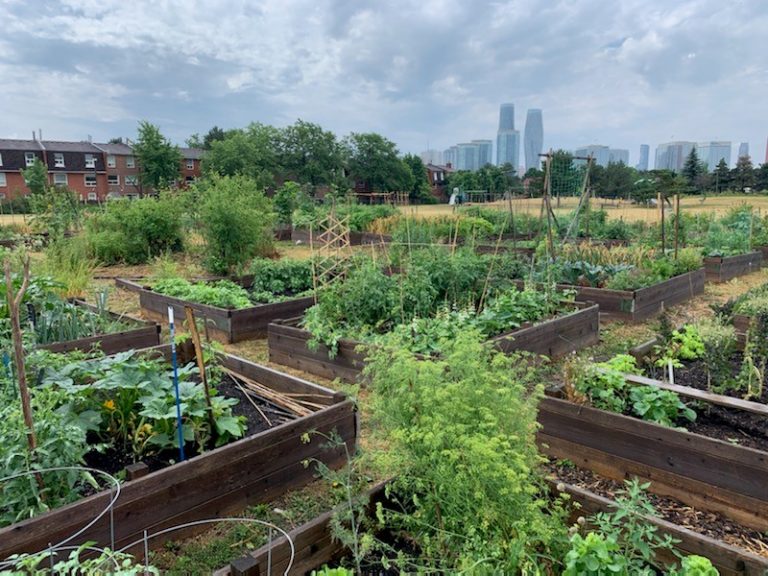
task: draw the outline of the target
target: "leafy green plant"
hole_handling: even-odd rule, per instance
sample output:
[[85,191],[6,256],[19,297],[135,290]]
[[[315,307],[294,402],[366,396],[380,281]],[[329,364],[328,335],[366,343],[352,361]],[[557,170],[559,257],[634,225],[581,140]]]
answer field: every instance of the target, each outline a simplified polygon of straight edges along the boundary
[[312,576],[354,576],[354,572],[345,568],[341,567],[334,568],[330,568],[326,566],[319,570],[320,571],[314,570],[311,572]]
[[85,223],[85,236],[91,255],[105,265],[121,263],[132,264],[142,264],[154,257],[169,251],[179,251],[183,248],[182,209],[179,198],[168,192],[156,197],[146,197],[134,200],[124,199],[111,200],[101,209],[90,214]]
[[[160,575],[159,571],[153,566],[138,564],[131,555],[106,548],[93,555],[95,542],[86,542],[79,547],[71,551],[66,560],[58,560],[51,566],[51,555],[48,551],[32,555],[26,554],[11,556],[9,560],[13,561],[13,569],[0,571],[0,575],[7,576],[21,576],[32,574],[39,576],[55,575],[120,576],[141,576],[149,574]],[[81,558],[85,554],[89,554],[89,558]]]
[[554,552],[557,557],[565,541],[563,508],[543,497],[544,485],[538,468],[541,460],[535,445],[536,407],[542,391],[535,372],[529,369],[521,356],[507,356],[482,343],[476,331],[467,331],[441,344],[442,358],[423,360],[401,348],[401,341],[393,337],[392,346],[384,345],[372,351],[365,373],[370,382],[373,428],[390,446],[385,460],[380,461],[385,473],[397,473],[390,495],[397,510],[379,509],[380,517],[394,530],[404,529],[421,552],[409,572],[457,573],[481,570],[485,573],[533,573],[547,563],[547,554]]
[[244,176],[226,177],[212,175],[194,186],[200,198],[200,218],[201,232],[205,241],[205,253],[206,265],[212,273],[231,273],[235,268],[245,266],[249,260],[257,256],[270,256],[273,252],[273,237],[272,228],[275,216],[272,210],[272,204],[254,180]]
[[590,532],[583,538],[579,533],[575,533],[570,540],[571,548],[565,556],[565,569],[562,576],[609,576],[627,573],[627,561],[615,540],[606,538],[603,534]]
[[224,308],[242,309],[253,306],[249,294],[245,289],[229,280],[222,280],[210,283],[200,282],[193,283],[181,278],[169,278],[157,281],[152,285],[152,289],[157,292],[193,302]]
[[684,418],[690,421],[696,421],[696,412],[685,405],[676,393],[648,386],[638,386],[631,389],[629,395],[632,410],[634,414],[647,421],[651,421],[666,426],[674,426],[676,421]]
[[713,566],[711,561],[704,557],[696,555],[691,555],[682,559],[680,568],[673,568],[668,572],[668,576],[719,576],[719,571]]
[[280,259],[276,260],[257,258],[251,262],[247,273],[253,276],[253,283],[250,289],[250,299],[255,302],[276,302],[309,294],[313,289],[313,282],[312,263],[308,260]]

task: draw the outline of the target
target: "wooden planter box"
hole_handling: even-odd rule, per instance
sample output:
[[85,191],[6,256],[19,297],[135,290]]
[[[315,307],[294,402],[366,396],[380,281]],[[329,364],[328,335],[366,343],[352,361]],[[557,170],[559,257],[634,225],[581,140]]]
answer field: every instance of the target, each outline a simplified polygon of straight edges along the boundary
[[[127,350],[152,347],[160,344],[160,326],[153,322],[145,321],[124,315],[119,315],[108,311],[110,318],[135,325],[135,327],[117,333],[104,334],[40,346],[43,349],[58,353],[68,352],[74,350],[89,352],[97,345],[101,351],[108,355]],[[98,314],[97,308],[79,300],[73,300],[73,304],[87,309]]]
[[598,303],[600,309],[600,313],[608,319],[622,320],[630,322],[642,322],[659,314],[671,306],[684,302],[704,292],[705,276],[704,268],[680,275],[655,285],[630,291],[565,285],[557,285],[563,289],[576,289],[576,300]]
[[[191,307],[195,312],[196,317],[204,320],[211,337],[224,343],[233,343],[265,336],[268,324],[276,319],[296,316],[315,303],[313,297],[298,298],[279,303],[263,304],[239,310],[221,308],[180,299],[155,292],[148,286],[144,286],[128,280],[119,278],[114,281],[117,287],[138,292],[143,315],[158,322],[167,323],[167,306],[173,306],[175,316],[180,323],[185,317],[185,306]],[[245,288],[250,284],[246,278],[240,282]]]
[[[676,549],[687,555],[696,554],[709,558],[722,576],[763,576],[768,567],[767,559],[659,518],[646,517],[645,521],[658,528],[659,534],[672,536],[677,542]],[[293,563],[290,568],[290,574],[303,574],[327,564],[331,565],[344,555],[345,549],[339,541],[333,539],[330,522],[335,513],[344,508],[338,508],[322,514],[289,532],[295,548]],[[282,574],[287,570],[291,552],[287,539],[282,536],[246,555],[232,561],[229,565],[215,572],[213,576],[259,576],[267,574]],[[572,522],[580,515],[590,515],[613,510],[613,501],[584,489],[573,485],[551,482],[553,492],[567,493],[572,501],[580,506],[578,511],[574,510]],[[370,492],[371,502],[381,501],[383,497],[383,485],[379,485]],[[668,553],[658,558],[666,564],[673,564],[677,559]]]
[[[365,364],[365,354],[356,350],[362,343],[353,340],[343,339],[339,341],[337,355],[330,359],[328,348],[321,344],[316,350],[310,350],[307,344],[311,337],[311,333],[298,327],[300,318],[271,322],[268,331],[268,344],[270,361],[330,379],[339,378],[348,382],[356,382]],[[492,339],[499,349],[506,353],[523,350],[556,358],[599,342],[599,310],[597,305],[583,305],[577,311],[497,336]]]
[[[248,437],[121,485],[121,493],[113,508],[115,549],[119,549],[141,539],[145,529],[150,534],[187,522],[236,514],[250,505],[271,500],[314,479],[314,468],[303,465],[306,459],[316,459],[336,468],[347,464],[343,446],[332,450],[323,447],[324,442],[316,438],[307,443],[301,437],[313,431],[329,433],[335,430],[353,453],[357,441],[358,423],[354,404],[343,395],[312,383],[230,355],[222,355],[222,365],[280,392],[314,394],[313,401],[325,406],[318,411]],[[84,526],[106,508],[111,496],[111,491],[104,491],[28,520],[0,529],[0,560],[16,553],[46,550],[50,544],[60,542]],[[97,546],[111,546],[108,513],[70,545],[94,540]],[[152,539],[149,544],[155,548],[165,540],[191,534],[188,530]],[[167,355],[168,346],[155,349]]]
[[751,273],[760,269],[763,263],[763,254],[760,250],[746,254],[724,257],[705,257],[704,261],[706,273],[706,280],[710,282],[719,283],[725,282],[733,278]]
[[763,530],[768,529],[768,489],[765,482],[768,472],[768,453],[681,430],[662,426],[635,418],[547,397],[540,404],[538,420],[540,424],[539,441],[544,452],[553,457],[571,460],[577,465],[619,482],[633,475],[651,481],[651,491],[673,497],[692,506],[721,513],[744,525]]

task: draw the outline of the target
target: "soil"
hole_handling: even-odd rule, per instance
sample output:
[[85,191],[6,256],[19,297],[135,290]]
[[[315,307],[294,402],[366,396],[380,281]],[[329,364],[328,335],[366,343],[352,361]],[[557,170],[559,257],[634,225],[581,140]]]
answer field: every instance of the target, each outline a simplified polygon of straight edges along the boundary
[[[685,421],[678,423],[691,432],[768,452],[768,420],[758,415],[743,411],[699,403],[693,407],[697,413],[696,422]],[[684,363],[684,367],[675,371],[675,383],[681,385],[703,390],[709,390],[706,364],[699,360]],[[735,376],[739,372],[744,356],[739,352],[731,358],[731,373]],[[761,397],[750,399],[756,402],[768,403],[768,378],[766,378]],[[729,389],[718,393],[740,399],[744,395],[738,390]]]
[[[768,535],[756,530],[741,525],[720,514],[696,509],[687,505],[676,499],[653,494],[649,492],[647,495],[657,512],[656,516],[700,534],[717,539],[729,544],[768,558]],[[602,477],[592,472],[561,461],[550,460],[547,468],[556,477],[564,482],[589,490],[601,496],[612,499],[622,490],[623,484]]]
[[[296,417],[292,414],[264,399],[242,392],[230,375],[224,374],[217,388],[218,394],[228,397],[237,398],[240,402],[231,408],[234,415],[246,417],[246,424],[245,437],[254,435],[286,422]],[[102,451],[94,450],[85,455],[86,465],[114,475],[124,470],[126,466],[134,463],[133,454],[119,447],[110,447]],[[142,460],[149,468],[153,472],[171,465],[177,462],[179,456],[177,448],[146,456]],[[187,442],[185,446],[185,457],[189,459],[199,455],[194,443]],[[96,444],[100,442],[93,434],[88,437],[89,443]],[[214,449],[213,444],[207,449]]]

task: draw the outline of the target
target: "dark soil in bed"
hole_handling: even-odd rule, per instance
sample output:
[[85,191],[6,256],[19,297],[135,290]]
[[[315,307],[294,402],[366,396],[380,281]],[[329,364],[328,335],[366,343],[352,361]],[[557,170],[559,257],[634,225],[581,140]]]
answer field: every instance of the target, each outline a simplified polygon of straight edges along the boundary
[[[768,535],[744,526],[730,520],[721,514],[695,509],[673,498],[655,495],[649,492],[647,496],[657,511],[656,516],[700,534],[720,540],[726,543],[749,551],[764,557],[768,557]],[[601,496],[612,499],[622,490],[623,484],[602,477],[590,471],[562,461],[550,460],[547,468],[556,477],[564,482],[589,490]]]
[[[260,397],[243,392],[232,377],[224,373],[217,387],[218,394],[228,397],[236,398],[240,401],[232,407],[232,411],[235,416],[243,416],[246,420],[246,429],[243,437],[252,436],[295,418],[292,414]],[[129,465],[134,463],[134,459],[131,453],[116,447],[111,447],[103,451],[92,451],[85,455],[86,465],[114,475],[125,469]],[[178,448],[143,457],[141,461],[145,463],[151,471],[156,471],[178,462],[179,457]],[[185,448],[185,457],[189,459],[200,454],[193,443],[186,443]],[[89,436],[89,442],[97,444],[99,439]],[[216,446],[212,445],[207,448],[212,449]]]
[[[692,432],[759,450],[768,451],[768,420],[756,414],[702,403],[688,403],[697,411],[697,420],[692,423],[686,421],[679,424]],[[734,389],[722,390],[710,390],[707,368],[703,361],[697,360],[685,363],[683,368],[674,370],[675,384],[677,384],[737,398],[743,398],[743,392]],[[743,355],[737,352],[731,359],[731,373],[735,376],[739,373],[743,360]],[[750,398],[751,401],[768,403],[768,382],[765,382],[761,398]],[[663,377],[659,369],[652,376],[659,378]]]

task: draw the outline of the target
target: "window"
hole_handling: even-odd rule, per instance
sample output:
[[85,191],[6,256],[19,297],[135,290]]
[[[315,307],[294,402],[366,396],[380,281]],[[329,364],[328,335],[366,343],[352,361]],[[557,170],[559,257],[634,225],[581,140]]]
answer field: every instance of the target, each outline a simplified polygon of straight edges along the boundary
[[85,186],[90,187],[95,187],[97,184],[97,180],[96,175],[89,174],[85,174],[84,177]]
[[54,185],[60,185],[64,186],[68,185],[68,178],[67,174],[63,173],[54,173],[53,177],[53,181]]
[[135,166],[135,159],[133,156],[130,156],[126,157],[126,167],[129,168],[134,168]]
[[2,160],[2,154],[0,154],[0,166],[2,166],[3,165]]
[[90,201],[96,201],[97,199],[97,194],[94,192],[89,192],[87,196],[89,202]]
[[138,184],[138,176],[134,175],[126,175],[125,178],[125,184],[131,186],[137,186]]
[[6,174],[4,173],[0,173],[0,187],[6,187],[7,185]]
[[116,157],[113,155],[108,155],[107,158],[107,167],[111,168],[115,168],[116,166]]
[[120,184],[120,180],[119,175],[113,175],[111,174],[107,176],[107,179],[108,185],[118,185]]
[[34,165],[36,158],[36,157],[35,153],[31,152],[26,152],[25,155],[25,161],[26,167],[30,167]]
[[186,169],[191,170],[195,169],[194,168],[194,160],[192,159],[187,159],[186,162]]
[[0,200],[5,200],[6,198],[6,194],[4,193],[0,193]]
[[54,156],[54,166],[58,168],[61,168],[65,167],[64,156],[62,153],[55,153]]
[[96,167],[96,159],[94,155],[92,154],[85,154],[85,167],[88,168],[92,169]]

